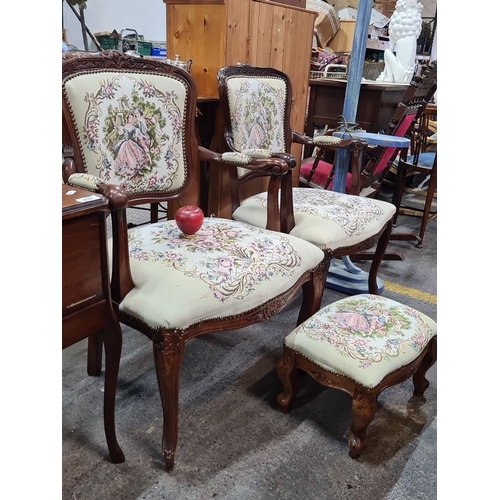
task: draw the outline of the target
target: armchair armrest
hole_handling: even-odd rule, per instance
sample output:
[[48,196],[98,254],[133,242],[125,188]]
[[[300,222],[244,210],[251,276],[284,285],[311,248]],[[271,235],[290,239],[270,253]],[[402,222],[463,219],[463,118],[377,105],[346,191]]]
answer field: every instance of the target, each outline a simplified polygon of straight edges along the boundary
[[106,184],[102,183],[99,188],[99,192],[105,196],[109,201],[108,205],[111,213],[112,230],[111,271],[111,294],[113,302],[117,307],[123,299],[135,285],[131,274],[130,263],[128,239],[128,228],[126,210],[128,203],[128,198],[126,192],[120,187],[116,185]]
[[81,173],[72,173],[67,180],[67,184],[84,189],[90,191],[95,192],[99,192],[99,188],[103,183],[99,178],[91,174]]
[[[314,137],[309,144],[317,148],[312,159],[304,159],[303,164],[311,161],[315,162],[309,176],[312,176],[316,167],[315,166],[318,161],[324,158],[327,151],[334,152],[341,149],[346,150],[351,152],[350,170],[351,174],[351,182],[350,193],[359,195],[361,188],[361,173],[359,165],[360,152],[365,152],[369,150],[370,146],[365,140],[359,138],[353,137],[348,133],[344,136],[338,136],[338,128],[333,129],[329,129],[322,134]],[[333,179],[334,171],[334,165],[332,164],[330,173],[325,186]]]
[[63,163],[63,181],[67,184],[100,194],[108,199],[108,207],[110,211],[112,224],[111,275],[111,293],[113,302],[118,305],[134,286],[130,268],[128,238],[128,229],[126,211],[128,204],[128,196],[120,186],[105,183],[94,175],[76,172],[75,165],[72,158],[66,158]]
[[62,166],[63,183],[67,184],[93,192],[100,192],[99,188],[103,181],[94,175],[86,173],[77,172],[73,158],[69,157],[64,159]]
[[[279,207],[280,199],[279,192],[282,187],[281,205],[283,206],[283,200],[287,200],[289,196],[283,195],[283,191],[288,192],[288,183],[290,187],[290,197],[291,199],[291,170],[296,167],[295,158],[290,154],[282,152],[265,154],[260,149],[257,154],[258,158],[240,152],[218,153],[198,145],[199,161],[216,162],[222,164],[233,170],[230,180],[232,207],[233,212],[238,207],[240,198],[239,191],[239,185],[256,177],[269,176],[269,181],[267,195],[267,229],[277,231],[281,230],[280,214],[283,218],[283,214]],[[242,175],[233,169],[245,169],[246,173]],[[287,209],[293,210],[293,206],[289,205]],[[247,149],[247,153],[254,154]]]

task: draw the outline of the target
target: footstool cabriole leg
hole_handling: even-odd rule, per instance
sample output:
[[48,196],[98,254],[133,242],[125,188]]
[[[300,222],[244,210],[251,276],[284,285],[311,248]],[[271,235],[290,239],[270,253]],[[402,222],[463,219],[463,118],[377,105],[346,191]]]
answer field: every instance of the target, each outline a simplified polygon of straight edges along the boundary
[[366,430],[368,426],[374,417],[377,410],[377,405],[378,393],[370,392],[368,389],[358,386],[354,392],[352,404],[352,423],[348,438],[348,443],[350,448],[349,455],[353,458],[358,458],[366,446],[365,438]]
[[425,376],[427,372],[435,363],[437,359],[437,336],[434,336],[429,342],[423,354],[423,357],[419,367],[413,376],[414,390],[414,395],[418,397],[423,397],[424,393],[430,384]]
[[282,357],[277,365],[277,374],[283,384],[284,388],[283,392],[277,397],[277,401],[281,409],[284,413],[288,413],[290,409],[290,406],[296,394],[296,353],[291,349],[285,346]]

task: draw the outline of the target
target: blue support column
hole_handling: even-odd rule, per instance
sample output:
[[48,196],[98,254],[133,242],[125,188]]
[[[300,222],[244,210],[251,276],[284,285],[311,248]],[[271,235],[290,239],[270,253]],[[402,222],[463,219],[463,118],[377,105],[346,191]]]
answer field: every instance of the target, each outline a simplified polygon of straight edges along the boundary
[[[360,0],[358,6],[358,10],[349,67],[343,111],[343,115],[348,122],[354,122],[356,118],[365,57],[368,34],[372,9],[373,0]],[[345,188],[349,163],[349,152],[345,150],[340,150],[336,156],[335,169],[335,176],[333,190],[337,192],[344,192]]]
[[[356,118],[362,77],[364,68],[364,64],[368,34],[373,3],[373,0],[359,0],[356,23],[350,62],[343,111],[343,115],[347,122],[354,122]],[[368,293],[368,274],[359,268],[353,265],[349,257],[344,256],[341,264],[332,260],[326,284],[327,287],[351,294]],[[348,150],[339,150],[336,155],[333,191],[344,192],[346,183],[350,156]],[[383,291],[383,282],[378,280],[379,291]]]

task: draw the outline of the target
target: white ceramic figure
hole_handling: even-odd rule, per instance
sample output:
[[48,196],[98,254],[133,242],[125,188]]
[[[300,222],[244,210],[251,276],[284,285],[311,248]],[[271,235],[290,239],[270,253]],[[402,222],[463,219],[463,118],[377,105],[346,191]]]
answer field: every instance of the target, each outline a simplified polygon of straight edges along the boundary
[[391,17],[389,24],[389,35],[390,47],[384,51],[384,55],[385,65],[384,70],[377,79],[376,81],[402,83],[410,83],[414,73],[417,44],[417,40],[420,34],[422,26],[422,21],[421,14],[423,7],[421,3],[417,0],[397,0],[394,13]]

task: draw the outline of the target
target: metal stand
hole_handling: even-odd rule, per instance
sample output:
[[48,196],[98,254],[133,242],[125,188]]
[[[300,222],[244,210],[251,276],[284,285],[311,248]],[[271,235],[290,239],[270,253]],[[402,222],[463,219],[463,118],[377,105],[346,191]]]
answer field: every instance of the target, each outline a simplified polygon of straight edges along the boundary
[[[325,286],[328,288],[332,289],[351,295],[366,293],[368,293],[368,273],[352,265],[350,260],[346,261],[333,258],[331,261]],[[377,284],[379,289],[379,293],[382,293],[384,289],[384,284],[382,280],[377,277]]]
[[[68,1],[67,2],[67,3],[77,18],[80,22],[82,27],[82,35],[84,31],[84,30],[88,33],[92,40],[95,44],[98,50],[99,51],[103,51],[102,47],[94,35],[91,31],[87,26],[84,19],[80,15],[72,4]],[[85,37],[83,37],[84,39],[84,44],[85,42]],[[86,49],[87,51],[87,46]]]

